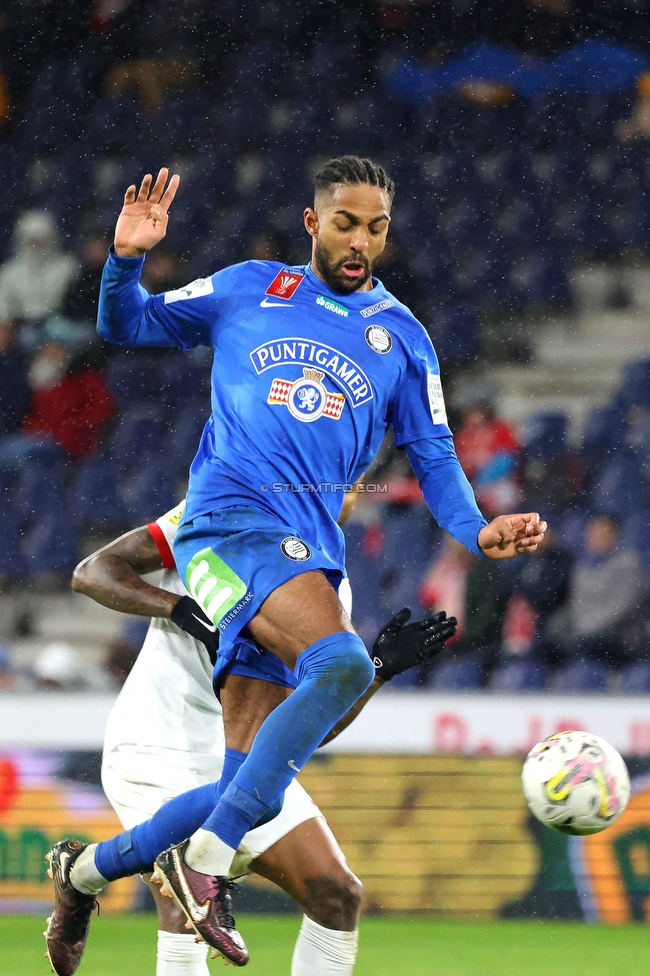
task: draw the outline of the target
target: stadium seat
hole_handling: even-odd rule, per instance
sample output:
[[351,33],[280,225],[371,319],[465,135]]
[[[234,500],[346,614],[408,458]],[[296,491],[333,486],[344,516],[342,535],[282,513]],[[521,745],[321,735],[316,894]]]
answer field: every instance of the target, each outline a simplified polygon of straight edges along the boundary
[[609,512],[624,517],[644,508],[648,501],[646,488],[639,460],[630,451],[614,457],[606,463],[592,491],[593,504],[597,510]]
[[575,693],[605,691],[608,677],[608,669],[596,662],[579,659],[567,665],[563,670],[559,672],[552,684],[552,690],[558,692]]
[[625,667],[621,676],[621,689],[624,693],[631,694],[645,694],[650,693],[650,661],[645,660],[632,663]]
[[16,577],[24,575],[26,571],[26,562],[20,546],[21,538],[18,523],[11,512],[6,509],[0,514],[0,576]]
[[24,462],[19,469],[16,486],[13,492],[13,500],[11,506],[12,516],[20,521],[33,522],[51,514],[55,514],[65,508],[64,468],[60,461],[60,452],[52,453],[52,461],[48,462],[45,457]]
[[168,511],[178,502],[182,491],[170,465],[166,455],[140,456],[140,464],[120,484],[120,500],[124,507],[130,523],[136,525],[146,524]]
[[58,515],[51,515],[34,525],[25,536],[22,547],[28,574],[33,575],[49,573],[71,573],[78,559],[77,540],[75,526],[63,509]]
[[186,475],[190,464],[196,454],[204,427],[209,415],[209,400],[206,398],[202,400],[188,402],[179,411],[175,418],[169,436],[169,443],[173,445],[173,461],[179,473]]
[[141,350],[130,350],[115,352],[108,361],[105,371],[107,384],[115,397],[122,410],[132,403],[143,400],[147,401],[156,400],[159,392],[159,383],[157,375],[157,365],[149,352]]
[[140,463],[145,456],[156,453],[162,448],[165,434],[165,412],[161,403],[156,401],[149,403],[140,402],[131,404],[125,411],[119,420],[111,439],[110,448],[110,457],[117,464],[124,468],[130,467]]
[[538,691],[545,687],[548,676],[548,669],[543,665],[534,661],[518,660],[511,660],[499,665],[492,674],[489,684],[490,691],[501,692],[515,692]]
[[111,527],[121,527],[127,524],[126,513],[118,493],[118,466],[108,458],[90,458],[81,464],[68,497],[68,503],[72,517],[78,526]]
[[526,457],[547,461],[552,460],[564,452],[566,443],[567,416],[562,413],[554,413],[540,412],[529,416],[526,420],[522,434]]
[[433,674],[428,685],[438,691],[450,691],[473,690],[477,689],[481,686],[482,672],[478,663],[472,659],[460,657],[450,659],[443,662],[434,669]]

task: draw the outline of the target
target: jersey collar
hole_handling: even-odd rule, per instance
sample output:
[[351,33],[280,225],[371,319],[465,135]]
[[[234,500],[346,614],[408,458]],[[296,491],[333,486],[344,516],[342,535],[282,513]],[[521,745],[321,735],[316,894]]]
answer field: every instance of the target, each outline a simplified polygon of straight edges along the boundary
[[308,264],[302,269],[313,286],[321,292],[339,302],[346,304],[362,305],[364,307],[372,304],[381,295],[385,292],[384,287],[380,280],[373,276],[372,280],[373,284],[373,288],[364,292],[357,291],[347,294],[343,294],[334,290],[324,281],[315,274],[311,268],[311,264]]

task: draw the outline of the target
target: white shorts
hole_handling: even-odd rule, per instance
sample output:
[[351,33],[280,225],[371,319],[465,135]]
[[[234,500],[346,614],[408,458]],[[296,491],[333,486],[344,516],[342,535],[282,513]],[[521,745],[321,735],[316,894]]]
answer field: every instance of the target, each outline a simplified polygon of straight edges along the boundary
[[[218,780],[221,774],[222,758],[211,754],[189,753],[179,750],[123,745],[104,756],[102,767],[102,782],[105,793],[125,829],[129,829],[148,819],[168,800],[186,791]],[[299,783],[294,779],[286,791],[282,810],[272,821],[248,832],[243,839],[231,868],[231,877],[239,877],[250,871],[250,863],[302,823],[313,818],[324,818],[320,810]]]

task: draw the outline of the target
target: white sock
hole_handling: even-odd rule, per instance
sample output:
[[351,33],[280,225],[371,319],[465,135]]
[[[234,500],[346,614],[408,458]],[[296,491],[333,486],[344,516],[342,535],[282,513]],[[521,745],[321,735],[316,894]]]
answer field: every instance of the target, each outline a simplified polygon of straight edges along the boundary
[[291,976],[351,976],[356,959],[358,944],[358,929],[352,932],[332,930],[320,925],[304,915],[300,931],[294,951],[291,969]]
[[98,844],[94,843],[87,846],[77,858],[70,871],[70,880],[74,888],[82,893],[89,895],[95,895],[100,893],[106,888],[108,881],[100,874],[95,865],[94,854]]
[[236,852],[211,831],[200,828],[191,836],[185,855],[186,863],[193,869],[202,873],[214,876],[228,876],[229,871]]
[[157,959],[156,976],[210,976],[207,963],[208,945],[204,943],[196,943],[194,934],[170,933],[159,929],[157,943]]

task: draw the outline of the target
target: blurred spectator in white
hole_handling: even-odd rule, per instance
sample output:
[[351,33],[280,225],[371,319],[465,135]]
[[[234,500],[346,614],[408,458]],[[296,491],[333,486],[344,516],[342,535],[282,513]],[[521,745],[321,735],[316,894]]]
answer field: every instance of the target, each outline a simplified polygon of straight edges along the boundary
[[620,665],[626,658],[625,636],[630,623],[639,616],[642,593],[642,577],[639,557],[635,551],[621,543],[618,519],[609,514],[596,514],[590,519],[585,532],[585,551],[575,566],[571,575],[569,604],[571,624],[575,641],[572,649],[574,656],[592,658],[609,665]]
[[15,256],[0,268],[0,320],[19,319],[29,322],[41,320],[59,311],[68,286],[78,271],[78,262],[74,257],[63,252],[58,243],[56,227],[53,217],[46,211],[32,210],[24,213],[19,217],[14,230],[14,246]]
[[68,286],[78,271],[77,259],[64,253],[59,246],[54,218],[44,210],[29,210],[18,218],[14,231],[14,256],[0,268],[0,319],[21,319],[30,323],[46,318],[59,310]]
[[45,690],[70,691],[79,690],[85,686],[85,682],[81,657],[78,651],[70,645],[62,641],[55,641],[43,648],[37,657],[33,666],[37,687]]
[[27,372],[27,364],[23,351],[15,342],[15,328],[10,320],[0,321],[0,438],[15,433],[23,421],[26,415],[30,394]]
[[616,133],[620,141],[625,144],[638,139],[650,140],[650,70],[641,74],[637,82],[638,99],[629,118],[618,123]]
[[461,464],[474,489],[478,503],[487,518],[491,518],[502,512],[517,511],[521,498],[521,491],[518,480],[517,467],[519,451],[519,443],[512,427],[505,421],[497,417],[491,404],[486,401],[478,401],[464,407],[462,415],[462,426],[455,436],[456,449]]

